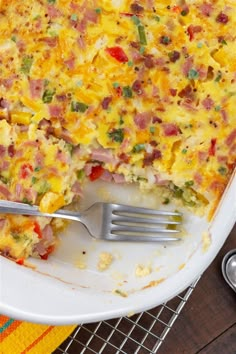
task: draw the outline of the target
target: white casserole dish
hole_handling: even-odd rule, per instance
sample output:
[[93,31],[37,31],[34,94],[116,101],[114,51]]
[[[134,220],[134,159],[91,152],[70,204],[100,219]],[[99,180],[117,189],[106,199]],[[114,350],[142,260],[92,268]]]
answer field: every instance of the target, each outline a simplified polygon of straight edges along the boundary
[[[214,218],[210,224],[204,219],[188,214],[184,211],[185,218],[184,227],[188,232],[180,243],[164,245],[153,244],[111,243],[95,241],[89,237],[83,227],[76,223],[71,225],[61,237],[61,243],[57,251],[46,261],[29,259],[37,267],[33,270],[17,264],[0,256],[0,313],[18,319],[34,322],[56,325],[78,323],[88,323],[132,314],[143,311],[156,306],[168,300],[178,294],[193,282],[199,275],[203,273],[213,260],[224,243],[236,220],[236,177],[234,173],[222,199]],[[109,195],[109,199],[136,205],[142,205],[148,207],[156,207],[156,201],[152,194],[146,195],[138,193],[136,189],[122,186],[104,185],[95,182],[85,191],[86,199],[86,206],[101,198],[101,194]],[[113,256],[113,262],[106,271],[100,271],[96,268],[100,252],[110,252]],[[142,265],[149,275],[139,277],[135,274],[135,270],[138,265]],[[80,264],[84,269],[76,268],[75,263]],[[174,209],[172,205],[167,209]]]

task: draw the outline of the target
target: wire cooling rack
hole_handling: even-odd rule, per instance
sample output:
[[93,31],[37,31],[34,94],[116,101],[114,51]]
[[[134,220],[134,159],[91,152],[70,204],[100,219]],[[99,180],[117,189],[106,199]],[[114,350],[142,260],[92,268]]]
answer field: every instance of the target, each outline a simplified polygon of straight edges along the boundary
[[89,324],[79,325],[67,339],[53,354],[108,354],[116,354],[120,353],[125,354],[155,354],[158,350],[190,296],[199,279],[197,279],[189,288],[182,293],[166,303],[151,310],[134,315],[131,317],[126,317],[110,320]]

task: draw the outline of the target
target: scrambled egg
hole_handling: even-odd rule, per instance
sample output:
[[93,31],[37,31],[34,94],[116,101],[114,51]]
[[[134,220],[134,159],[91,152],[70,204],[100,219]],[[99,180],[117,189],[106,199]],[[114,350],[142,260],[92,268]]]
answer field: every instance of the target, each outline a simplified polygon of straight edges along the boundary
[[[234,30],[236,22],[236,4],[232,1],[207,2],[200,0],[188,4],[182,1],[129,0],[109,1],[50,0],[36,1],[2,0],[0,18],[0,198],[39,205],[40,210],[50,213],[69,204],[81,196],[83,180],[87,178],[93,181],[99,178],[107,181],[139,183],[141,189],[163,188],[160,197],[165,205],[174,199],[180,201],[194,212],[201,211],[211,217],[234,169],[236,149],[236,63],[234,55],[236,48]],[[2,254],[18,259],[34,255],[46,258],[54,247],[57,224],[50,220],[20,217],[11,217],[2,215],[0,219],[0,250]]]

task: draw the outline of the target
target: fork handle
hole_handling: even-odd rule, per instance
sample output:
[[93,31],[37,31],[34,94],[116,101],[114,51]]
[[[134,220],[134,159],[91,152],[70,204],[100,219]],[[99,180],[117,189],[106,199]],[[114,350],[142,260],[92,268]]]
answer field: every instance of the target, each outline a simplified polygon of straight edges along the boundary
[[77,221],[81,221],[81,214],[72,211],[60,209],[53,213],[43,213],[39,211],[37,206],[32,206],[28,204],[18,202],[14,202],[10,201],[0,200],[0,213],[6,214],[27,215],[46,217],[55,217],[60,218]]

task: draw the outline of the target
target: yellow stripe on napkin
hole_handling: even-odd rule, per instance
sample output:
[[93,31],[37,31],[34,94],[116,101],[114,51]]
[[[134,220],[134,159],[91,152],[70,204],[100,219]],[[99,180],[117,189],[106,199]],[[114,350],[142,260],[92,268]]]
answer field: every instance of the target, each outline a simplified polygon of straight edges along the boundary
[[36,324],[26,322],[16,321],[0,315],[0,354],[48,354],[53,352],[72,332],[76,327],[76,325],[60,326],[52,326]]

